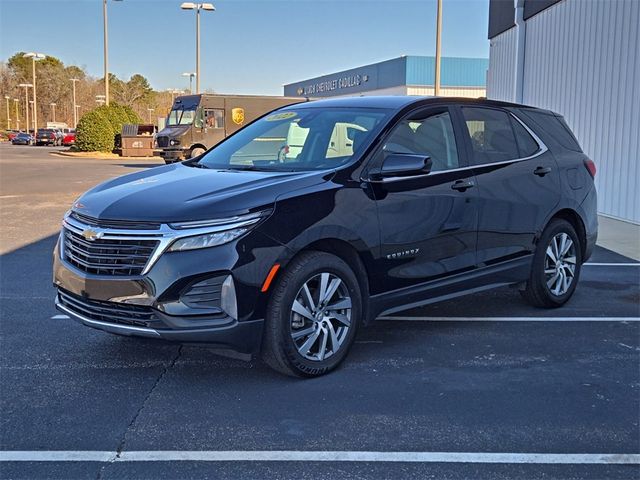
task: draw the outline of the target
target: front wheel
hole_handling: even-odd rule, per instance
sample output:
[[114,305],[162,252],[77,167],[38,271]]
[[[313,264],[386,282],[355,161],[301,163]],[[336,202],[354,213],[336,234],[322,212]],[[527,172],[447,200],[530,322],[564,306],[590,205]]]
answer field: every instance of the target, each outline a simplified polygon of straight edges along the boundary
[[262,353],[263,360],[275,370],[288,375],[302,377],[314,377],[322,375],[334,369],[344,360],[353,341],[362,315],[362,298],[357,278],[349,266],[342,259],[324,252],[310,251],[303,253],[293,260],[282,275],[274,288],[267,311]]
[[189,154],[189,158],[194,158],[199,156],[203,154],[206,150],[202,148],[198,147],[194,147],[190,152]]
[[573,294],[578,283],[582,261],[582,253],[580,241],[573,226],[565,220],[556,219],[549,224],[541,235],[534,256],[531,275],[522,294],[525,299],[534,306],[548,308],[558,307],[566,303]]

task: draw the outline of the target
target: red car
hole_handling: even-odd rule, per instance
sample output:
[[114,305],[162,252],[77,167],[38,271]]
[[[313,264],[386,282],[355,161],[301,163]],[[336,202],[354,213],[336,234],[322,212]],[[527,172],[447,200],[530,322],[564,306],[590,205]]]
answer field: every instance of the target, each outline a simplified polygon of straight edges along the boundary
[[75,144],[75,142],[76,134],[75,129],[64,129],[63,134],[64,132],[63,142],[61,143],[65,146],[70,146]]
[[9,141],[12,141],[20,132],[17,130],[8,130],[7,133],[7,137]]

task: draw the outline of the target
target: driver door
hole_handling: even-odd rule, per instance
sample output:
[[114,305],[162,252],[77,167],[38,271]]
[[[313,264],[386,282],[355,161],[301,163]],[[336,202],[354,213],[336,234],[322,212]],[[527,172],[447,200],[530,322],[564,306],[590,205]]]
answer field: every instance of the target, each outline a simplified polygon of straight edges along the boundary
[[[374,159],[373,166],[369,171],[371,186],[375,196],[379,216],[382,270],[387,279],[392,281],[391,289],[412,285],[474,267],[476,263],[476,247],[478,208],[473,171],[467,167],[461,132],[449,107],[439,107],[420,111],[398,122],[385,141]],[[375,173],[389,153],[417,154],[431,157],[432,167],[430,173],[396,178],[375,177]]]

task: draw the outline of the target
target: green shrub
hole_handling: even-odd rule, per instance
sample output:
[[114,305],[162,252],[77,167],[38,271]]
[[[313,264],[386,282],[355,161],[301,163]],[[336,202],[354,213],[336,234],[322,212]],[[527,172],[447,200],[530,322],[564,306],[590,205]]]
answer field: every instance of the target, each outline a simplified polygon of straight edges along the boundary
[[121,105],[116,103],[111,103],[109,106],[103,105],[94,109],[83,116],[77,126],[76,143],[76,147],[82,151],[113,151],[115,144],[115,137],[120,134],[124,124],[138,124],[143,122],[138,116],[130,107]]
[[114,131],[107,117],[97,109],[95,109],[83,115],[78,123],[76,130],[76,146],[79,151],[96,151],[111,152],[114,148]]

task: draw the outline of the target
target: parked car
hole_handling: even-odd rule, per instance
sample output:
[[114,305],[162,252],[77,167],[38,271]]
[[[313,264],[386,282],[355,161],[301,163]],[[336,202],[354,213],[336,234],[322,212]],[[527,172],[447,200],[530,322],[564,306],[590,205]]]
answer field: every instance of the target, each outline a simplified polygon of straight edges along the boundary
[[[271,367],[290,376],[314,377],[333,370],[345,358],[358,329],[382,315],[506,285],[514,285],[533,306],[558,308],[570,299],[577,285],[582,264],[590,257],[597,235],[595,165],[583,152],[562,117],[550,111],[495,101],[397,96],[330,99],[284,107],[254,121],[196,159],[134,173],[105,182],[82,195],[67,214],[54,255],[54,282],[57,289],[57,308],[85,325],[113,333],[188,342],[205,342],[247,354],[259,352]],[[305,130],[304,141],[296,145],[295,157],[283,156],[281,148],[292,128]],[[349,125],[349,142],[336,157],[330,141],[342,126]]]
[[19,132],[11,141],[13,145],[32,145],[33,143],[33,138],[30,134],[22,132]]
[[70,146],[75,144],[75,142],[76,134],[75,129],[65,129],[63,138],[62,145],[66,146]]
[[7,138],[9,141],[13,141],[13,140],[20,132],[17,130],[7,130],[6,133]]
[[61,145],[62,141],[61,134],[54,129],[38,129],[36,134],[35,141],[36,145],[40,146],[43,145],[52,145],[54,146]]

